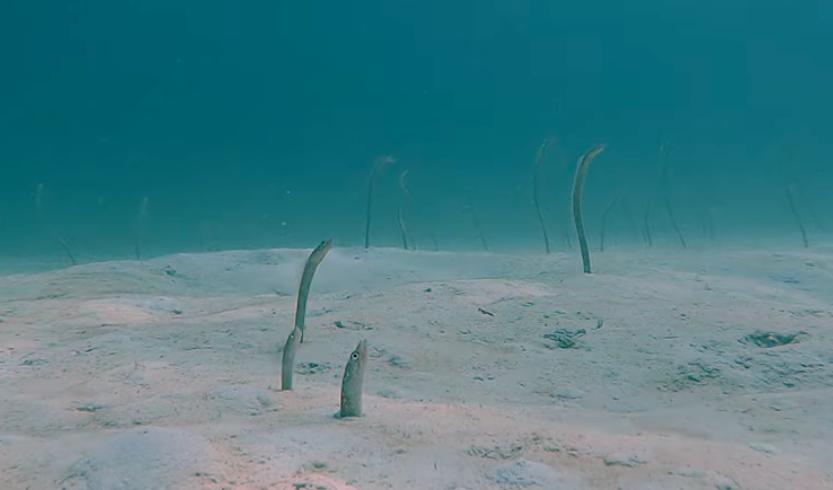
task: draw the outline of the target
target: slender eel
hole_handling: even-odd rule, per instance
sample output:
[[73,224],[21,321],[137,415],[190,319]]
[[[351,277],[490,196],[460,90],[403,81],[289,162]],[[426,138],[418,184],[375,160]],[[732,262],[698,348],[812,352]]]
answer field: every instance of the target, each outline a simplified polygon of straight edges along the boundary
[[809,248],[809,243],[805,227],[802,219],[799,213],[795,202],[793,190],[793,185],[787,187],[786,191],[786,195],[789,207],[791,212],[800,231],[802,238],[803,248]]
[[671,223],[673,229],[678,238],[682,247],[687,249],[687,245],[684,237],[676,221],[671,201],[670,182],[668,171],[668,152],[663,145],[660,145],[659,152],[659,157],[661,161],[661,180],[663,188],[663,200],[667,215]]
[[281,376],[282,390],[287,391],[293,389],[293,376],[295,359],[302,333],[301,330],[296,327],[292,331],[288,337],[284,346],[282,357],[282,367]]
[[485,252],[489,250],[488,244],[484,235],[478,215],[474,207],[473,201],[472,201],[470,196],[467,196],[467,206],[470,212],[473,224],[480,239],[482,247]]
[[613,199],[608,205],[603,212],[601,220],[600,235],[600,252],[604,252],[605,246],[606,225],[609,215],[617,201],[617,199]]
[[[570,222],[569,217],[570,213],[569,210],[566,210],[566,216],[562,216],[559,220],[560,228],[566,248],[571,251],[573,250],[572,235],[570,231]],[[566,172],[569,173],[569,167]]]
[[704,237],[713,242],[715,237],[714,230],[714,224],[712,208],[708,206],[702,210],[701,214],[701,218],[702,232]]
[[586,238],[583,221],[581,208],[582,204],[584,183],[590,164],[606,147],[603,143],[595,146],[583,154],[580,158],[577,166],[573,185],[572,204],[573,216],[580,247],[584,272],[590,275],[591,271],[590,253]]
[[410,192],[407,185],[407,178],[409,171],[408,169],[405,169],[400,172],[398,182],[400,191],[402,194],[403,198],[410,198]]
[[404,218],[403,213],[403,208],[401,205],[398,209],[398,220],[399,224],[402,243],[404,250],[409,250],[407,229]]
[[362,416],[362,396],[364,376],[366,369],[368,353],[366,340],[361,340],[358,344],[356,348],[351,354],[345,369],[342,383],[340,407],[339,417],[358,417]]
[[294,328],[300,329],[300,341],[302,344],[304,340],[305,324],[305,320],[307,301],[313,277],[319,265],[326,256],[332,247],[332,239],[328,239],[321,242],[310,254],[305,264],[299,288],[296,306]]
[[400,231],[403,247],[405,250],[409,250],[408,232],[404,216],[404,210],[405,204],[410,195],[407,185],[406,180],[409,171],[406,169],[399,174],[399,187],[401,195],[401,201],[398,210],[398,219]]
[[57,240],[60,245],[73,265],[77,265],[77,262],[67,242],[63,238],[59,236]]
[[540,197],[539,199],[540,187],[541,173],[547,150],[553,143],[553,138],[546,138],[536,153],[533,177],[533,201],[536,211],[538,221],[543,235],[545,247],[545,251],[548,255],[551,251],[549,238],[540,204]]
[[650,249],[653,244],[650,223],[651,204],[652,203],[648,202],[645,209],[644,218],[644,237],[647,245]]
[[365,216],[366,220],[365,227],[365,238],[364,245],[365,249],[370,248],[370,237],[372,208],[372,201],[373,193],[378,173],[386,166],[395,162],[394,158],[390,156],[382,156],[375,160],[369,176],[368,189],[366,201],[366,209]]

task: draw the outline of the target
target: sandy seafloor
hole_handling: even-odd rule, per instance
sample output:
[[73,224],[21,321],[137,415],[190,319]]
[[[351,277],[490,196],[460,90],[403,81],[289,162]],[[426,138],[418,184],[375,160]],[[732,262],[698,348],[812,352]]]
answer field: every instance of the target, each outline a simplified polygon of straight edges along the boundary
[[[151,260],[91,263],[54,271],[0,276],[0,489],[504,489],[833,489],[833,247],[808,249],[752,250],[746,249],[614,251],[594,255],[596,274],[581,275],[576,252],[534,256],[335,248],[320,267],[310,299],[306,341],[297,355],[296,392],[279,392],[280,350],[291,326],[298,277],[308,250],[283,249],[172,255]],[[336,419],[341,375],[350,352],[362,337],[371,346],[362,419]]]

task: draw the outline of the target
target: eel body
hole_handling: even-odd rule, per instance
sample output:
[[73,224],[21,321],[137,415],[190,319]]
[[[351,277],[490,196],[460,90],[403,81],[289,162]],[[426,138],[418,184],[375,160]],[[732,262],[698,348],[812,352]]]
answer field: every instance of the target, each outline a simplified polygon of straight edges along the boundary
[[573,187],[572,205],[575,225],[580,247],[584,272],[590,275],[591,269],[590,254],[583,223],[582,210],[583,191],[585,178],[591,162],[601,153],[605,150],[606,145],[600,144],[595,146],[583,154],[580,158],[577,167]]
[[533,178],[533,201],[536,211],[537,218],[544,238],[545,251],[548,255],[551,251],[549,238],[543,215],[541,208],[539,195],[540,191],[540,184],[542,167],[544,162],[547,151],[554,141],[552,138],[546,138],[536,153]]
[[803,247],[808,249],[809,243],[807,236],[806,230],[804,226],[803,221],[796,205],[793,190],[793,186],[788,186],[786,190],[786,195],[788,203],[790,210],[799,229],[801,234]]
[[364,248],[367,249],[370,247],[371,218],[372,216],[372,203],[373,193],[378,173],[387,166],[394,163],[395,159],[391,156],[382,156],[375,160],[369,176],[366,200],[365,219],[365,237]]
[[332,247],[332,240],[328,239],[323,241],[312,251],[305,264],[299,288],[296,306],[294,328],[300,329],[300,342],[304,341],[305,321],[305,317],[308,297],[313,277],[319,265],[330,251]]
[[296,355],[300,341],[301,332],[298,328],[294,328],[287,339],[283,350],[281,378],[282,387],[281,389],[285,391],[293,389],[293,378],[294,364]]
[[345,368],[342,384],[340,408],[339,417],[358,417],[362,416],[362,395],[364,378],[368,357],[366,340],[361,340],[353,352],[352,352]]

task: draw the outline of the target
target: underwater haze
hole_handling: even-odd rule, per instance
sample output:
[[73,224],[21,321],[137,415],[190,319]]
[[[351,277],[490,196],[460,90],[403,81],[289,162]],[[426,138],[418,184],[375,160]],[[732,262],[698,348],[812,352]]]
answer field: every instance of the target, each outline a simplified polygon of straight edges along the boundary
[[833,0],[481,0],[289,1],[269,0],[0,0],[0,490],[833,490]]
[[[341,245],[362,244],[368,177],[376,158],[390,154],[397,161],[378,176],[373,206],[373,245],[401,246],[397,209],[404,200],[398,177],[406,170],[408,195],[403,211],[413,246],[426,249],[473,250],[482,248],[472,209],[490,249],[543,251],[542,236],[533,205],[534,157],[545,138],[555,139],[540,168],[540,205],[555,250],[569,250],[572,230],[569,201],[576,160],[593,144],[609,145],[589,171],[585,196],[585,220],[592,247],[598,248],[602,216],[610,204],[608,246],[646,247],[643,228],[651,226],[657,246],[675,246],[678,241],[665,209],[666,196],[690,246],[743,243],[801,244],[801,237],[786,195],[789,187],[812,245],[833,228],[830,155],[833,72],[833,8],[827,1],[679,1],[313,2],[153,0],[119,2],[91,0],[33,2],[9,0],[0,4],[0,223],[2,256],[66,259],[59,240],[69,246],[79,262],[133,256],[138,234],[145,257],[180,251],[309,246],[330,235]],[[662,179],[660,145],[667,151],[667,176]]]

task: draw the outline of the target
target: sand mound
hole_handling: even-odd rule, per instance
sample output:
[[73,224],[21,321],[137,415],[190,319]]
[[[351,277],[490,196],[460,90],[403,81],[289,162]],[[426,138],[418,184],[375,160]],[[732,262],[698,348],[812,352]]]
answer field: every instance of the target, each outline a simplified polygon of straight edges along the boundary
[[197,480],[190,486],[187,479],[207,468],[210,462],[212,452],[209,444],[202,437],[184,430],[149,427],[125,431],[114,436],[91,451],[72,466],[63,482],[63,488],[91,490],[138,490],[170,488],[199,488]]
[[545,464],[522,459],[513,462],[499,465],[492,469],[487,476],[492,481],[504,487],[523,487],[568,490],[578,490],[583,487],[578,479],[559,472],[555,469]]
[[259,388],[243,385],[223,385],[212,390],[207,394],[207,398],[212,401],[214,406],[225,411],[229,411],[241,414],[255,415],[259,415],[265,410],[273,406],[273,396],[269,391]]

